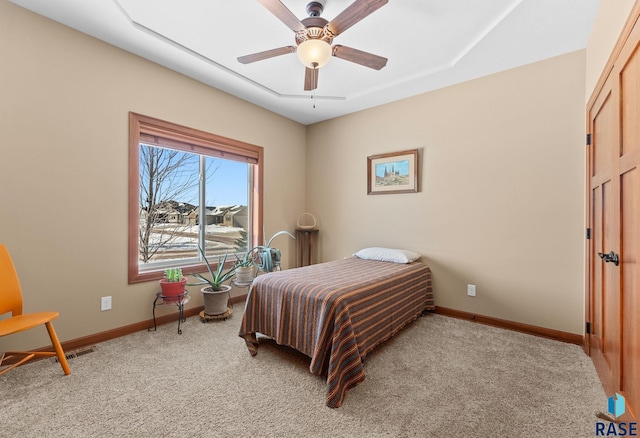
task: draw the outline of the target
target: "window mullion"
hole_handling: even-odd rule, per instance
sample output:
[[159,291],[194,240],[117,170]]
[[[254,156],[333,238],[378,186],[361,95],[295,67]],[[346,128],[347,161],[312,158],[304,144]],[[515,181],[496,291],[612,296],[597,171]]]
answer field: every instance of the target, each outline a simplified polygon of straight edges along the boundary
[[[206,254],[206,223],[207,219],[206,214],[206,175],[206,158],[204,155],[200,155],[199,160],[199,228],[198,226],[199,233],[199,245]],[[198,252],[198,256],[199,260],[204,261],[199,251]]]
[[247,208],[248,212],[247,229],[247,241],[246,243],[247,247],[246,249],[247,251],[258,243],[256,239],[255,243],[252,239],[254,226],[253,220],[254,214],[253,196],[254,178],[254,165],[248,165],[247,168],[247,182],[248,180],[247,189]]

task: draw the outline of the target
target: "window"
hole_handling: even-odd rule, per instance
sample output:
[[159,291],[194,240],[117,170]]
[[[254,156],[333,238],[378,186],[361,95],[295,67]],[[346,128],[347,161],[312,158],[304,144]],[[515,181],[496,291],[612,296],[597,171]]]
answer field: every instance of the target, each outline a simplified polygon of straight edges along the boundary
[[258,243],[262,226],[262,170],[263,148],[130,112],[129,189],[129,283],[162,278],[165,268],[182,267],[184,273],[203,271],[203,260],[197,246],[204,248],[208,260],[213,263],[222,254],[242,254]]

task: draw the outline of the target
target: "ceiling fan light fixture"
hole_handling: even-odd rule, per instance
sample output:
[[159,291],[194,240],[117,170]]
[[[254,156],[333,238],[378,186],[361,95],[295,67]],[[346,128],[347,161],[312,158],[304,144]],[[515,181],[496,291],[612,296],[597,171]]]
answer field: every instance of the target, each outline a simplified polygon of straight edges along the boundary
[[297,55],[302,64],[309,68],[320,68],[327,64],[332,54],[332,50],[330,44],[321,39],[309,39],[299,44],[297,51]]

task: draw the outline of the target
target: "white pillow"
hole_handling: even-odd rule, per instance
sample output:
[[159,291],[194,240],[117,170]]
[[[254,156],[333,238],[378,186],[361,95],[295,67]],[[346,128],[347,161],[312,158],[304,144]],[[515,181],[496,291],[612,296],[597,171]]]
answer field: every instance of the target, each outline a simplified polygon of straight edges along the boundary
[[371,247],[369,248],[365,248],[353,254],[355,256],[362,259],[374,260],[399,263],[411,263],[421,258],[421,255],[412,251],[377,247]]

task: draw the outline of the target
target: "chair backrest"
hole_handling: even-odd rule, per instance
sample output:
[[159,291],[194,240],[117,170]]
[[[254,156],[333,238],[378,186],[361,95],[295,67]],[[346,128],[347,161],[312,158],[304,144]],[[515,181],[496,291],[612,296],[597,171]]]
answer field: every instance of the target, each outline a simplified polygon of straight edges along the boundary
[[12,316],[21,315],[23,306],[22,293],[18,277],[11,257],[5,245],[0,244],[0,315],[11,312]]

